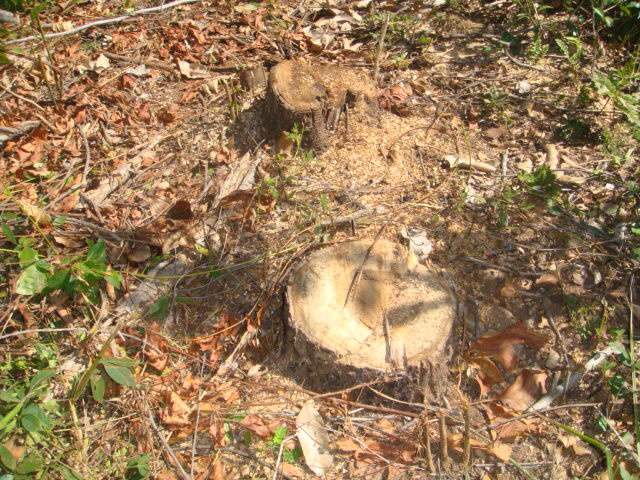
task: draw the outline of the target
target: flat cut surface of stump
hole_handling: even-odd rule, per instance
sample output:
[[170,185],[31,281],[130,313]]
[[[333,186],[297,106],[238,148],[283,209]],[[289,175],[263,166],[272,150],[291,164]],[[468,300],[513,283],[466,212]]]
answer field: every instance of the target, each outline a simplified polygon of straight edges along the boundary
[[390,371],[399,367],[416,365],[424,361],[438,362],[450,336],[456,310],[455,297],[438,274],[419,264],[412,262],[404,246],[385,240],[377,241],[369,253],[372,240],[347,242],[314,252],[293,274],[288,287],[290,322],[296,336],[295,345],[300,354],[315,357],[308,360],[332,361],[344,366],[377,371]]

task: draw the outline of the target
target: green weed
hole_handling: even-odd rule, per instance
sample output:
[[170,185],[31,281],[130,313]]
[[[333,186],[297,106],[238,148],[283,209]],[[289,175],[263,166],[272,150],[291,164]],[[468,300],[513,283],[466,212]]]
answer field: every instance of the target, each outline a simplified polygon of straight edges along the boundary
[[[288,430],[286,426],[279,426],[275,431],[269,443],[272,450],[277,454],[282,444],[285,440],[287,438]],[[284,447],[282,455],[283,460],[287,463],[297,463],[300,459],[302,455],[302,450],[298,447],[292,448]]]
[[527,48],[525,52],[525,55],[529,61],[533,64],[537,63],[548,54],[549,50],[549,46],[545,43],[543,41],[540,35],[536,35],[531,43]]
[[2,230],[5,237],[15,245],[13,252],[16,255],[21,272],[16,281],[15,291],[18,295],[31,296],[44,296],[57,291],[61,291],[71,296],[82,295],[93,303],[98,303],[100,299],[100,289],[104,286],[104,282],[108,282],[115,288],[119,288],[122,282],[120,273],[109,269],[106,256],[105,244],[102,239],[95,243],[88,241],[88,251],[84,257],[76,257],[64,258],[55,265],[41,255],[34,239],[30,237],[22,237],[18,240],[7,224],[2,224]]
[[571,68],[575,73],[579,70],[585,51],[584,45],[580,39],[580,38],[573,36],[564,36],[562,39],[558,38],[555,40],[556,44],[568,62]]

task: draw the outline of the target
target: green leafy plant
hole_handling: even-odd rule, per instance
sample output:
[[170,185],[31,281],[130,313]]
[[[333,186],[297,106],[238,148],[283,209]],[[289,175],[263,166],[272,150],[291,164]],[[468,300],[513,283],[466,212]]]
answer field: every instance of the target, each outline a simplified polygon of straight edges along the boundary
[[142,454],[135,457],[128,461],[127,468],[125,476],[126,480],[143,480],[149,478],[150,473],[149,460],[149,456],[146,454]]
[[625,91],[632,83],[638,79],[638,67],[637,62],[635,59],[630,65],[606,74],[599,72],[594,75],[593,82],[597,92],[602,95],[610,99],[618,110],[625,116],[627,121],[635,128],[640,128],[640,94],[636,92],[633,93]]
[[533,64],[537,63],[548,54],[549,50],[549,46],[545,43],[543,41],[540,35],[536,35],[530,45],[526,48],[525,54],[528,60]]
[[555,175],[548,165],[541,165],[531,172],[522,172],[518,174],[518,178],[530,193],[536,194],[545,198],[554,198],[560,191]]
[[302,143],[304,135],[304,128],[299,125],[298,123],[294,123],[294,124],[290,131],[285,133],[286,138],[294,144],[295,148],[294,156],[297,156],[301,150],[302,146]]
[[497,118],[507,124],[509,119],[508,116],[507,109],[509,105],[509,99],[507,93],[502,90],[492,86],[482,95],[482,101],[484,113]]
[[567,60],[572,69],[575,73],[579,69],[581,61],[584,55],[584,46],[580,38],[573,36],[565,36],[561,39],[559,38],[555,40],[557,45]]
[[[119,272],[109,270],[106,257],[105,244],[102,239],[95,243],[90,242],[86,256],[63,260],[57,269],[46,260],[41,258],[39,253],[34,247],[34,239],[24,237],[16,242],[15,250],[22,271],[16,282],[16,293],[20,295],[45,295],[60,290],[70,295],[79,294],[85,295],[91,302],[96,303],[100,300],[100,286],[106,281],[116,288],[120,287],[122,278]],[[3,231],[10,240],[16,238],[5,225],[3,225]]]
[[640,40],[640,2],[633,0],[592,0],[592,7],[595,18],[599,24],[604,26],[607,35],[629,42]]
[[[0,399],[0,471],[11,472],[21,476],[37,473],[43,468],[44,462],[40,454],[36,451],[31,451],[21,458],[16,459],[2,443],[3,438],[15,433],[28,435],[32,439],[32,443],[42,442],[50,433],[55,423],[50,414],[57,410],[57,402],[45,399],[49,392],[49,380],[57,373],[52,369],[44,369],[38,371],[27,380],[13,380],[7,378],[3,381]],[[19,478],[32,478],[30,477],[15,477]]]
[[[273,451],[277,453],[286,439],[288,434],[288,430],[286,426],[283,425],[276,428],[269,443]],[[283,460],[287,463],[297,463],[302,456],[302,452],[299,447],[289,448],[285,446],[283,449],[282,456]]]
[[[101,358],[96,363],[96,368],[92,373],[89,380],[92,397],[99,402],[103,400],[106,387],[106,381],[107,377],[120,385],[128,387],[134,387],[136,383],[133,373],[133,369],[137,363],[133,360],[128,358]],[[97,368],[98,366],[103,368]]]

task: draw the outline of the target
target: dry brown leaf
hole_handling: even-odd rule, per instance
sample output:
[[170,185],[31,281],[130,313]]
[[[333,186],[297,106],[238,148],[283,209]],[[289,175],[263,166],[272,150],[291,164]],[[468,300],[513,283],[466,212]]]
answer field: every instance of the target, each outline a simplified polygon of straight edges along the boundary
[[164,471],[154,475],[154,480],[177,480],[177,478],[173,472],[169,470],[164,470]]
[[281,464],[281,469],[283,477],[287,478],[287,477],[295,479],[301,479],[305,478],[305,474],[301,467],[297,465],[285,462]]
[[470,363],[473,366],[477,367],[477,372],[475,379],[479,386],[480,396],[484,395],[490,391],[491,387],[504,381],[504,377],[493,361],[486,357],[479,356],[472,359]]
[[185,392],[198,392],[202,383],[202,379],[193,375],[191,372],[187,372],[187,374],[182,381],[181,385]]
[[232,403],[240,398],[240,393],[237,387],[231,383],[227,383],[220,386],[216,392],[214,399],[226,403]]
[[503,443],[495,442],[487,451],[498,459],[503,462],[508,462],[511,456],[513,448],[511,445]]
[[240,425],[254,433],[260,437],[267,438],[271,436],[272,432],[268,425],[259,417],[256,415],[247,415],[240,423]]
[[228,440],[225,429],[225,423],[221,420],[212,419],[210,425],[208,429],[210,435],[213,441],[214,447],[222,447],[227,444]]
[[476,352],[495,357],[509,372],[516,367],[518,360],[514,348],[516,345],[523,344],[533,348],[541,348],[546,342],[546,337],[529,329],[522,321],[496,334],[479,338],[470,348],[471,352]]
[[162,352],[155,348],[148,347],[143,350],[143,354],[144,354],[149,365],[159,371],[164,370],[167,364],[168,360],[168,356],[166,353]]
[[174,204],[166,213],[167,218],[175,220],[188,220],[193,219],[194,215],[191,208],[190,202],[187,200],[177,200]]
[[77,240],[72,237],[54,235],[53,238],[56,243],[69,248],[78,248],[86,245],[84,242]]
[[201,413],[211,413],[216,412],[220,410],[220,405],[210,402],[202,401],[204,402],[199,402],[198,407]]
[[571,449],[575,455],[580,456],[586,455],[590,455],[594,452],[587,447],[588,446],[574,435],[569,435],[561,434],[558,438],[562,444],[564,448]]
[[50,215],[43,210],[41,208],[22,200],[18,200],[17,203],[20,208],[24,214],[34,221],[37,225],[45,226],[51,224],[51,219]]
[[79,202],[80,196],[79,192],[76,192],[63,199],[60,204],[59,210],[64,213],[69,212],[75,208]]
[[177,393],[170,391],[166,399],[167,407],[161,412],[161,418],[164,424],[170,426],[185,426],[191,424],[190,417],[191,410],[181,397]]
[[[504,462],[508,461],[512,452],[512,446],[499,442],[495,442],[490,445],[485,444],[477,439],[469,438],[469,444],[472,449],[483,451],[488,453],[500,460]],[[448,447],[460,454],[463,454],[464,441],[464,437],[462,433],[451,433],[447,438]]]
[[414,460],[416,452],[415,447],[407,443],[400,442],[396,442],[389,440],[381,441],[377,439],[365,438],[360,443],[349,437],[345,437],[337,440],[333,444],[337,450],[347,453],[354,453],[357,460],[374,461],[380,456],[405,463],[410,463]]
[[350,453],[351,452],[355,452],[363,448],[351,438],[345,437],[334,442],[334,447],[338,450],[344,452]]
[[519,374],[515,380],[499,397],[503,404],[517,412],[522,412],[528,408],[543,394],[547,391],[545,384],[547,377],[547,373],[541,370],[525,369]]
[[539,419],[532,417],[521,418],[516,420],[517,414],[501,405],[495,402],[481,405],[494,426],[490,431],[495,439],[505,439],[518,437],[521,434],[530,432],[538,428],[539,423]]
[[227,478],[223,462],[220,458],[217,458],[212,468],[211,474],[207,477],[211,480],[226,480]]

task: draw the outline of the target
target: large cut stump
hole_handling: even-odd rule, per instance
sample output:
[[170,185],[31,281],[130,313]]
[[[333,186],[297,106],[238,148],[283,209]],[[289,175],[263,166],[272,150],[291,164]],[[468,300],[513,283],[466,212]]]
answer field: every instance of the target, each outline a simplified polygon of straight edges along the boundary
[[289,60],[279,63],[270,70],[266,98],[267,126],[272,129],[275,137],[285,131],[290,131],[296,123],[304,132],[305,145],[317,151],[323,151],[329,144],[330,138],[338,123],[346,104],[375,98],[375,87],[369,78],[356,70],[335,65],[309,64],[299,60]]
[[369,240],[348,242],[314,252],[294,272],[288,285],[289,321],[294,333],[294,347],[297,353],[311,364],[315,374],[331,378],[346,377],[351,381],[366,378],[424,364],[438,365],[442,363],[444,350],[450,337],[456,312],[456,302],[453,293],[439,274],[416,262],[402,245],[383,240],[373,243]]

